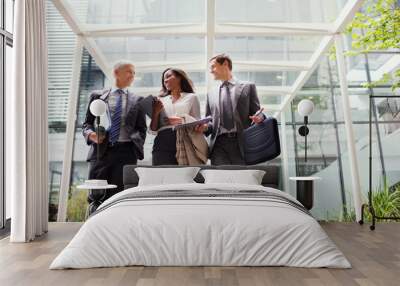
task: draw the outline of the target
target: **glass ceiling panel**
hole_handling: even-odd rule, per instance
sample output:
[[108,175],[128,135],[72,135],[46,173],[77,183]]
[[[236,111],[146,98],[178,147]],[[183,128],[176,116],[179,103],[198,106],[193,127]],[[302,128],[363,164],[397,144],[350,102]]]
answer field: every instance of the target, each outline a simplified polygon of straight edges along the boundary
[[[162,72],[147,72],[141,73],[140,69],[136,69],[136,73],[134,82],[134,86],[137,87],[144,87],[153,88],[157,87],[161,89],[161,78]],[[200,72],[187,72],[188,76],[192,81],[195,88],[199,86],[204,86],[205,84],[205,75],[204,71]]]
[[183,22],[200,23],[205,21],[205,4],[204,0],[140,0],[64,0],[70,5],[78,19],[81,23],[94,24],[125,24],[148,23],[179,23]]
[[205,48],[204,39],[203,37],[127,37],[119,38],[96,38],[94,39],[100,50],[104,55],[109,63],[112,64],[116,61],[123,59],[129,60],[135,63],[139,62],[170,61],[204,61]]
[[258,86],[285,86],[292,85],[297,78],[300,73],[296,71],[284,71],[286,72],[279,71],[257,72],[250,72],[252,71],[247,72],[241,71],[235,72],[235,65],[233,62],[233,69],[234,75],[242,80],[247,81],[254,82]]
[[[368,54],[368,62],[370,70],[374,71],[379,69],[380,68],[385,64],[391,60],[395,56],[392,54]],[[358,57],[354,57],[354,60],[350,66],[350,69],[365,70],[365,60],[364,55]]]
[[259,99],[261,105],[266,106],[267,110],[268,109],[268,105],[277,105],[281,104],[284,98],[284,96],[280,95],[267,95],[263,94],[259,87],[257,91],[257,92]]
[[215,47],[216,53],[227,53],[236,60],[254,60],[264,61],[302,60],[309,60],[314,51],[318,46],[322,38],[317,36],[312,37],[308,36],[281,36],[259,37],[251,37],[240,36],[236,37],[217,37],[215,41]]
[[217,23],[234,22],[277,22],[294,23],[333,22],[336,18],[348,0],[260,0],[253,0],[249,1],[237,0],[216,0],[216,17]]

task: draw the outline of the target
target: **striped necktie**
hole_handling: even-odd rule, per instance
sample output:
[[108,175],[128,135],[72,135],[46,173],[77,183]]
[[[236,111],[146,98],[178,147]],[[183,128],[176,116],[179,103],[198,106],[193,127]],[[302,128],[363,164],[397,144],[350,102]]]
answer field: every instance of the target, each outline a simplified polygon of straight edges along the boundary
[[118,96],[114,113],[111,119],[111,125],[109,141],[112,145],[113,144],[118,140],[120,132],[121,125],[122,105],[122,100],[123,92],[120,88],[116,91],[120,94]]

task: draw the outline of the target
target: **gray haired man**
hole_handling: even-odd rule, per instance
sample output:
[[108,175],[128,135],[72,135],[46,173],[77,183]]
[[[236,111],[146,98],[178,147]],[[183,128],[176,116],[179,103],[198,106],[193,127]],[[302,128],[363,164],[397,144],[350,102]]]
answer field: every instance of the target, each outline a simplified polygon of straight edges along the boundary
[[[114,184],[118,186],[116,190],[112,192],[107,192],[106,199],[119,191],[123,190],[123,166],[127,164],[136,164],[138,159],[142,160],[144,156],[143,151],[143,147],[146,135],[146,124],[145,115],[140,108],[138,102],[143,98],[133,94],[128,88],[133,82],[135,74],[135,70],[134,65],[128,62],[119,62],[113,67],[114,85],[112,88],[91,92],[85,120],[83,124],[83,135],[90,148],[87,159],[89,163],[89,179],[100,179],[107,180],[109,184]],[[106,103],[107,109],[107,115],[110,125],[105,135],[97,137],[94,124],[95,118],[91,113],[89,109],[91,102],[97,99],[101,99]],[[100,148],[100,157],[97,161],[97,148]]]

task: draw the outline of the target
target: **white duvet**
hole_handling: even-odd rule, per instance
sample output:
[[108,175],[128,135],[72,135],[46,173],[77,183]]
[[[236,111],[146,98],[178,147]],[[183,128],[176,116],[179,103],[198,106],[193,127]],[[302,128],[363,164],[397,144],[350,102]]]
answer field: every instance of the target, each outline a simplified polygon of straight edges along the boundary
[[202,190],[212,188],[223,190],[262,190],[282,195],[295,201],[292,197],[278,190],[259,186],[223,184],[195,184],[191,184],[137,187],[126,190],[114,196],[100,206],[103,210],[88,219],[72,240],[50,265],[50,269],[108,267],[133,265],[160,266],[278,266],[350,268],[350,264],[341,252],[330,239],[314,218],[294,207],[286,204],[254,198],[199,198],[195,197],[175,198],[154,198],[119,202],[106,208],[104,206],[131,192],[177,190]]

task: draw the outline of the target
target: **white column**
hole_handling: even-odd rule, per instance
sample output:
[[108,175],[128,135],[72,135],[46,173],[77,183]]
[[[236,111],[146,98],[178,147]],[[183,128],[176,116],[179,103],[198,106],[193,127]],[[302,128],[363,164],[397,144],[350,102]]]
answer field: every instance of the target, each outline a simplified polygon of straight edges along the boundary
[[283,189],[286,193],[290,193],[289,186],[290,188],[289,181],[289,170],[287,146],[286,133],[286,125],[285,110],[282,110],[281,115],[281,130],[280,134],[281,150],[282,170],[283,185]]
[[75,134],[75,129],[77,113],[77,105],[79,93],[79,88],[81,68],[83,45],[81,36],[77,36],[76,47],[75,47],[73,67],[70,90],[70,93],[68,105],[68,115],[66,128],[65,147],[64,151],[62,173],[59,195],[59,199],[57,221],[62,223],[66,220],[68,196],[70,185],[71,173],[71,169],[73,157],[73,150]]
[[[7,208],[6,197],[6,193],[5,191],[7,188],[5,184],[5,178],[4,174],[6,173],[4,167],[6,160],[6,155],[4,152],[5,148],[3,147],[7,145],[6,141],[7,136],[5,133],[5,124],[4,119],[8,118],[5,107],[6,103],[6,98],[1,94],[0,103],[0,117],[2,120],[0,123],[0,163],[1,161],[0,168],[0,229],[4,227],[3,222],[5,223],[6,212]],[[3,76],[3,72],[1,72],[2,79],[0,79],[0,83],[1,93],[4,94],[5,88],[6,83],[3,79],[7,76]],[[5,62],[3,51],[1,49],[2,53],[0,56],[1,63]],[[2,49],[6,49],[5,45]],[[7,67],[7,61],[6,64]]]
[[[290,193],[289,174],[288,157],[288,153],[286,131],[286,121],[285,110],[287,107],[282,109],[280,114],[281,116],[281,131],[280,135],[281,149],[281,160],[283,185],[283,189],[286,193]],[[287,61],[289,60],[289,55],[288,42],[286,37],[283,43],[283,52],[284,60]],[[287,86],[287,81],[288,83],[287,77],[288,71],[283,71],[282,86]],[[286,3],[287,8],[289,8],[289,3]]]
[[341,93],[346,134],[347,138],[347,147],[349,156],[350,166],[350,174],[352,185],[352,191],[357,222],[361,220],[361,207],[362,203],[360,181],[358,163],[353,128],[352,121],[350,104],[348,92],[348,85],[346,76],[347,74],[345,63],[344,53],[343,46],[343,39],[341,34],[335,34],[336,55]]
[[216,10],[215,3],[216,5],[215,0],[206,0],[206,44],[206,54],[205,65],[206,79],[206,83],[207,91],[211,88],[212,84],[212,80],[211,75],[209,72],[208,63],[209,59],[214,56],[215,31],[216,24],[215,13],[215,8]]

